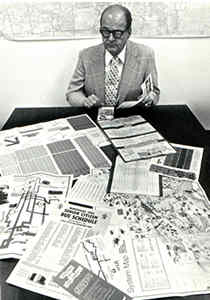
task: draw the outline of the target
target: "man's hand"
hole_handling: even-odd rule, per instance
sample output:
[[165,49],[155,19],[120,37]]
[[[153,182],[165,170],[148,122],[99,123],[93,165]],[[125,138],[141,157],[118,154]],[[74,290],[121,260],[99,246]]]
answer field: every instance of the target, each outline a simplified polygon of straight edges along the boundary
[[157,104],[158,100],[158,96],[152,91],[140,102],[142,103],[147,107],[149,107],[154,104]]
[[100,102],[100,99],[95,95],[93,94],[85,98],[84,102],[84,106],[88,108],[91,108],[93,106],[99,106]]

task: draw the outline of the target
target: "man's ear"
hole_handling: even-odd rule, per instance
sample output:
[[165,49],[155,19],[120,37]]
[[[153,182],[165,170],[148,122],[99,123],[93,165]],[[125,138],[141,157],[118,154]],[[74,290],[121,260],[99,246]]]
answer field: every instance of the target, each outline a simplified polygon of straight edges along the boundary
[[131,25],[128,29],[129,37],[131,35],[132,31]]

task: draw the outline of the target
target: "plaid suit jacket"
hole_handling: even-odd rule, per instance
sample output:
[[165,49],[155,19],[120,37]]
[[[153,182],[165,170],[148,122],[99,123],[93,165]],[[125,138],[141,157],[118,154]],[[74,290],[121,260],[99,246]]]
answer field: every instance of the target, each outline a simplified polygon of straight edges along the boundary
[[[153,80],[155,94],[156,93],[159,97],[158,78],[154,55],[154,51],[149,47],[145,45],[135,43],[128,40],[126,48],[125,62],[124,64],[118,91],[119,104],[124,101],[135,100],[142,94],[141,85],[147,76],[151,73]],[[104,87],[105,65],[105,50],[103,44],[99,44],[85,49],[80,52],[76,68],[74,72],[66,93],[67,100],[71,102],[71,98],[78,102],[83,98],[88,96],[94,94],[104,103]]]

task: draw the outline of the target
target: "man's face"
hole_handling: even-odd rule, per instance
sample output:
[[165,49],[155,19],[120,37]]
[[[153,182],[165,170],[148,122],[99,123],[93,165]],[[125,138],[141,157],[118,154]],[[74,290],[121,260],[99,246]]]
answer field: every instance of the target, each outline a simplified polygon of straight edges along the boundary
[[[105,13],[102,19],[101,24],[101,32],[104,45],[105,49],[111,53],[114,56],[118,55],[121,52],[125,45],[130,35],[130,31],[127,27],[126,17],[125,16],[122,12],[111,11],[106,13]],[[111,32],[115,31],[115,33]]]

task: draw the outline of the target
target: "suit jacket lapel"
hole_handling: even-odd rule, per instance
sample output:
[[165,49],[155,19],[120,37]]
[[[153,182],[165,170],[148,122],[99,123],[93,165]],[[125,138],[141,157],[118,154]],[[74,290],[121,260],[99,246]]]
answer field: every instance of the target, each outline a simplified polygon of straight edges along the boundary
[[105,64],[105,52],[103,44],[101,44],[96,48],[96,52],[94,56],[90,58],[92,64],[93,70],[93,83],[96,93],[103,102],[104,100],[104,82]]
[[126,50],[126,54],[125,61],[124,65],[121,79],[119,89],[118,95],[119,99],[120,99],[119,104],[123,102],[124,101],[129,88],[130,84],[134,79],[135,81],[135,72],[132,71],[137,69],[137,67],[138,63],[136,57],[136,53],[135,49],[130,41],[127,42]]

